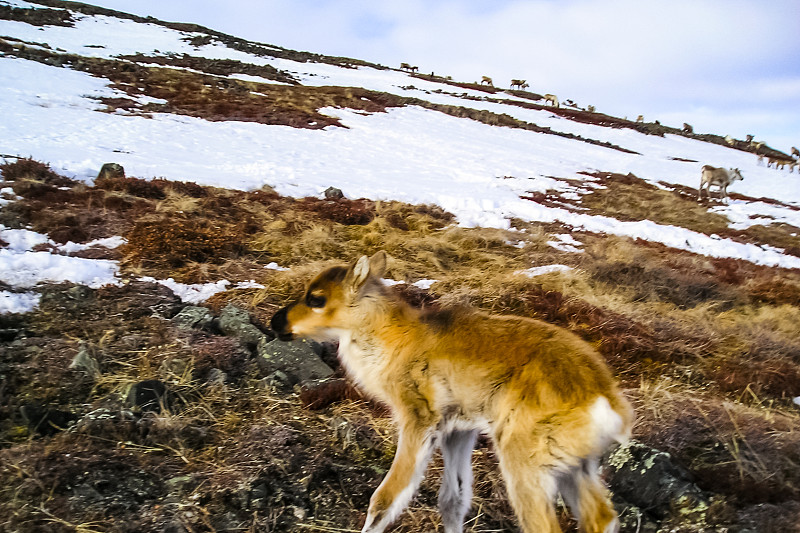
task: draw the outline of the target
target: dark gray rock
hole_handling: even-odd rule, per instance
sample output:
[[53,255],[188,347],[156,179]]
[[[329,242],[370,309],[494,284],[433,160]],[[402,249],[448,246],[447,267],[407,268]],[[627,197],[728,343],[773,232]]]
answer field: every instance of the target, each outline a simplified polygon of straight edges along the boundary
[[338,200],[344,198],[343,192],[339,189],[335,187],[331,186],[324,191],[324,195],[326,199],[331,200]]
[[219,318],[219,328],[225,335],[235,337],[239,339],[246,345],[251,348],[255,348],[261,340],[267,336],[264,333],[251,323],[250,316],[247,311],[229,303],[223,310]]
[[279,371],[288,376],[291,385],[314,379],[319,379],[327,377],[333,374],[333,370],[320,359],[321,345],[305,339],[301,339],[285,342],[276,339],[267,343],[266,336],[258,343],[257,350],[258,356],[257,361],[262,375],[269,376]]
[[674,462],[670,454],[655,449],[636,441],[631,441],[626,445],[618,448],[605,458],[603,466],[611,489],[615,496],[639,508],[659,521],[676,520],[683,524],[705,524],[710,507],[711,501],[692,481],[689,472]]
[[97,379],[101,374],[100,366],[96,358],[92,354],[85,342],[81,341],[79,347],[79,351],[73,359],[69,367],[72,369],[79,369],[85,371],[88,375],[94,379]]
[[51,436],[65,429],[79,417],[68,411],[63,410],[47,406],[37,401],[27,403],[23,404],[20,408],[20,413],[25,421],[30,431],[41,436]]
[[101,168],[96,179],[100,180],[110,178],[125,178],[125,172],[123,166],[117,163],[105,163]]
[[168,388],[167,384],[158,380],[146,380],[137,383],[132,386],[127,397],[128,404],[138,408],[145,412],[154,412],[159,413],[165,408],[169,409],[172,402],[172,395]]
[[187,306],[171,319],[174,324],[183,329],[207,329],[213,324],[214,317],[210,310],[206,307],[192,306]]

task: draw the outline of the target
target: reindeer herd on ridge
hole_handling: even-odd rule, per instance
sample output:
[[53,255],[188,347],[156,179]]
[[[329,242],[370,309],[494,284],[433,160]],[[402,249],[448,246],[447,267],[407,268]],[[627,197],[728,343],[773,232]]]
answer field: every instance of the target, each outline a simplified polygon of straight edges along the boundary
[[[734,182],[743,179],[740,170],[736,168],[727,169],[704,165],[701,169],[701,181],[698,190],[698,201],[702,200],[704,189],[709,200],[711,199],[710,189],[712,185],[719,188],[720,199],[727,200],[727,188]],[[797,166],[799,174],[800,151],[796,147],[792,147],[790,159],[785,158],[766,156],[762,152],[765,143],[761,141],[754,141],[752,134],[747,136],[745,143],[758,157],[758,164],[763,166],[766,157],[766,167],[781,170],[788,167],[791,174]],[[523,91],[530,86],[525,79],[512,79],[510,83],[510,89]],[[553,94],[545,94],[542,98],[544,102],[556,108],[560,107],[559,99]],[[419,71],[418,67],[405,62],[400,64],[400,70],[415,73]],[[494,88],[494,82],[490,76],[482,76],[481,81],[475,85],[485,85]],[[694,130],[692,124],[684,123],[681,132],[687,135],[694,135]],[[727,134],[724,139],[729,146],[734,147],[743,141],[737,141]],[[635,122],[640,124],[644,124],[644,115],[638,115]],[[580,109],[572,100],[567,100],[565,105]],[[591,105],[584,110],[591,113],[595,113],[595,107]],[[435,73],[431,73],[432,78]]]

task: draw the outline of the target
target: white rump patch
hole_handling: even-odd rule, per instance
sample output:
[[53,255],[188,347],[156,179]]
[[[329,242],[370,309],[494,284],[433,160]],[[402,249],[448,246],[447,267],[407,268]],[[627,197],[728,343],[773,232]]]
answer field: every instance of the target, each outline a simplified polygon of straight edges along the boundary
[[605,396],[599,396],[590,409],[590,414],[592,419],[595,423],[600,435],[604,435],[614,440],[620,440],[623,436],[623,419],[611,406],[608,400]]

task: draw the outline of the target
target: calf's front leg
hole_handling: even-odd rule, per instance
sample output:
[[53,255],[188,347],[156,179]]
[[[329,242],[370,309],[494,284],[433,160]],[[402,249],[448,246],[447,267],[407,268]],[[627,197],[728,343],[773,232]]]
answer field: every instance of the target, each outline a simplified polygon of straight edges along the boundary
[[400,429],[397,451],[393,462],[388,473],[371,498],[367,518],[361,533],[381,533],[405,508],[417,489],[423,477],[432,453],[434,432],[433,428],[412,424],[408,424]]

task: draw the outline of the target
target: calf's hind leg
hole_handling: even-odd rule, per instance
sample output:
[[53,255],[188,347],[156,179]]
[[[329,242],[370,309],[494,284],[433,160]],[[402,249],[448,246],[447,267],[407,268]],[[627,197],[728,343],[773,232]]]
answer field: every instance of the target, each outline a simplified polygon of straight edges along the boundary
[[501,439],[495,439],[500,457],[500,466],[511,504],[519,521],[521,529],[524,533],[560,533],[561,529],[558,523],[555,508],[555,499],[557,487],[555,466],[561,462],[547,451],[547,438],[538,437],[521,438],[504,434]]
[[598,463],[596,459],[584,459],[579,466],[572,468],[558,478],[558,485],[559,491],[575,517],[579,521],[580,531],[586,533],[615,533],[619,526],[616,512],[610,502],[606,490],[601,481],[598,474]]
[[472,477],[471,458],[478,432],[474,430],[461,431],[457,430],[443,436],[440,444],[444,462],[444,471],[439,496],[439,506],[444,525],[445,533],[461,533],[463,529],[464,518],[470,506],[472,493]]

